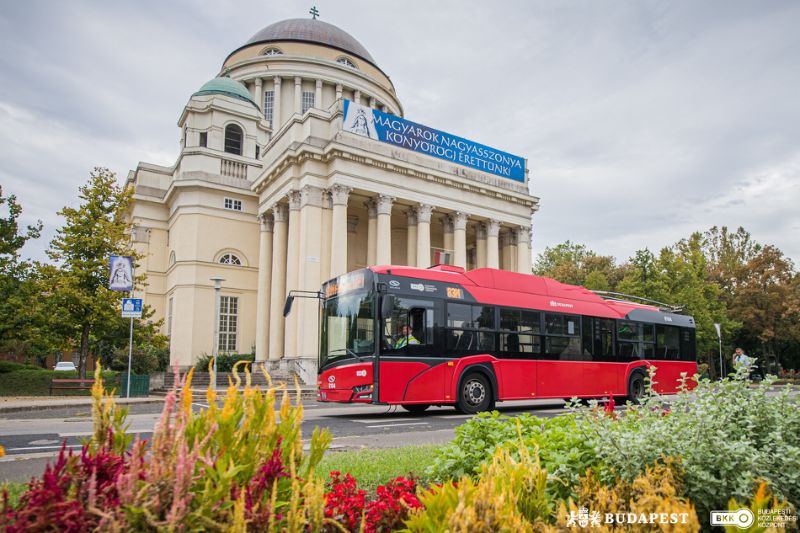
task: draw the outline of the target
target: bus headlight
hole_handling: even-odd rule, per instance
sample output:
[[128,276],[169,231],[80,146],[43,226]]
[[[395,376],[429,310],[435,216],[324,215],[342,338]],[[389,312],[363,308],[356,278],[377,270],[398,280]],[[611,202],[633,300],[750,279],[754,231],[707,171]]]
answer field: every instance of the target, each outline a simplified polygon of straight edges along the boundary
[[354,397],[362,397],[371,395],[373,391],[373,387],[372,383],[367,385],[361,385],[353,387]]

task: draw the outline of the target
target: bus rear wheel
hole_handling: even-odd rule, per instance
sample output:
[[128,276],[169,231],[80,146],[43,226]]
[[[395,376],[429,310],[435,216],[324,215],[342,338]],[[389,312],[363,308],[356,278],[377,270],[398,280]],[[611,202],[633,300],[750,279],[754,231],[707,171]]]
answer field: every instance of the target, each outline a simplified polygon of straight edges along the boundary
[[645,396],[645,377],[642,372],[634,371],[629,378],[628,387],[628,400],[635,404],[639,404]]
[[401,407],[405,410],[413,414],[420,414],[427,410],[431,406],[428,404],[401,404]]
[[456,409],[460,412],[467,414],[473,414],[489,410],[494,407],[494,401],[491,386],[488,380],[482,373],[476,372],[471,372],[462,381],[458,395]]

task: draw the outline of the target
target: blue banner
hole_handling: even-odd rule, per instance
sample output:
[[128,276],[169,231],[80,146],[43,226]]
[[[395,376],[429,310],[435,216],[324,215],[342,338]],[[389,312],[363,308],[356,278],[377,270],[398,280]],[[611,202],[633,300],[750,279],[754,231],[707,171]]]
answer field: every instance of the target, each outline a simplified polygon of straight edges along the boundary
[[524,183],[525,179],[525,162],[523,158],[444,132],[427,127],[404,119],[345,99],[344,108],[343,130],[352,133],[364,136],[400,147],[449,161],[478,170]]

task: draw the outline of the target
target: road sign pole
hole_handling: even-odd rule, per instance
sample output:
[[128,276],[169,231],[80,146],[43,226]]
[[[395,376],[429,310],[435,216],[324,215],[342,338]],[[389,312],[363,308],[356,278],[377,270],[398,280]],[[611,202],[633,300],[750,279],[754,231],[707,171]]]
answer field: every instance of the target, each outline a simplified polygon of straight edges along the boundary
[[722,350],[721,337],[721,324],[715,322],[714,326],[718,336],[719,344],[720,369],[719,367],[720,380],[724,379],[724,371]]
[[[132,357],[133,329],[133,325],[134,319],[133,317],[130,318],[129,337],[129,352],[127,372],[126,394],[126,398],[130,398],[131,377]],[[132,268],[132,284],[130,294],[130,298],[134,298],[135,273],[135,269]]]

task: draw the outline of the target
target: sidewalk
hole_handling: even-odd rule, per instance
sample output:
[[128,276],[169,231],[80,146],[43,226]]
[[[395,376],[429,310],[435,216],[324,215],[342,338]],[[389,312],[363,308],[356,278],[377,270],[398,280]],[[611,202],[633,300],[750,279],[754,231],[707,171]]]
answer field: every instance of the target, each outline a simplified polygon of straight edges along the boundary
[[[35,396],[23,397],[17,396],[15,397],[0,397],[0,416],[4,414],[45,410],[87,406],[91,405],[93,399],[88,396]],[[115,398],[116,403],[123,405],[157,403],[163,403],[164,399],[163,396],[149,396],[147,397],[123,398]]]
[[[11,414],[69,408],[74,407],[87,407],[91,405],[93,399],[89,396],[10,396],[8,397],[0,397],[0,417],[6,414]],[[127,398],[115,396],[115,402],[120,405],[149,404],[158,404],[163,403],[168,391],[152,391],[148,397],[139,397]],[[316,387],[307,387],[300,387],[302,401],[316,400]],[[206,388],[191,388],[193,397],[205,402],[206,394]],[[223,401],[228,388],[220,386],[216,390],[218,399]],[[296,391],[293,386],[286,388],[292,401],[296,398]],[[278,391],[278,398],[282,398],[282,391]]]

